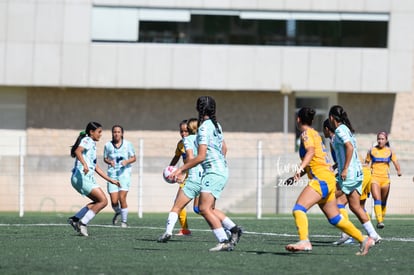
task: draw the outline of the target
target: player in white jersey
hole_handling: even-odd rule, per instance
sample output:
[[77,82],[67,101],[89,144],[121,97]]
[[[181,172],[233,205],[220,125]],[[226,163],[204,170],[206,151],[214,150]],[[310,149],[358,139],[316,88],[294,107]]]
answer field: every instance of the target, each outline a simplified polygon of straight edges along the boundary
[[118,125],[114,125],[112,128],[112,140],[106,143],[104,149],[104,162],[109,165],[107,172],[108,176],[119,181],[120,185],[119,187],[108,182],[107,183],[107,189],[111,199],[111,205],[115,213],[112,221],[113,225],[117,224],[121,215],[121,227],[127,227],[128,211],[127,196],[131,182],[131,164],[136,161],[135,151],[131,142],[124,139],[124,130],[122,126]]
[[68,219],[69,224],[82,236],[88,236],[87,227],[88,223],[107,205],[108,201],[104,193],[100,187],[96,182],[94,175],[94,170],[104,179],[114,185],[119,186],[119,182],[107,176],[103,170],[98,166],[96,156],[96,141],[99,141],[102,135],[102,125],[96,122],[89,122],[85,130],[80,133],[75,143],[71,149],[71,156],[75,158],[75,164],[72,171],[71,182],[73,187],[81,194],[93,200],[73,216]]
[[354,130],[346,112],[341,106],[335,105],[330,108],[329,115],[329,120],[331,125],[335,131],[335,135],[333,139],[333,146],[335,153],[338,166],[338,172],[337,181],[342,192],[346,195],[349,205],[350,210],[355,214],[371,238],[377,242],[381,239],[374,228],[368,214],[364,210],[360,203],[360,199],[362,192],[363,171],[361,163],[359,159],[356,140],[354,134]]
[[[182,181],[182,173],[187,170],[199,164],[203,166],[203,174],[201,180],[201,189],[199,201],[199,205],[200,213],[208,223],[219,243],[214,247],[210,249],[211,252],[220,251],[232,251],[239,240],[243,230],[238,226],[222,212],[215,207],[215,202],[220,196],[228,180],[228,169],[225,157],[227,150],[221,127],[216,119],[216,104],[214,99],[209,96],[202,96],[198,98],[196,107],[199,114],[198,120],[200,125],[197,134],[197,140],[198,155],[194,158],[190,160],[170,175],[171,178],[177,178]],[[223,228],[230,229],[231,235],[230,240]]]

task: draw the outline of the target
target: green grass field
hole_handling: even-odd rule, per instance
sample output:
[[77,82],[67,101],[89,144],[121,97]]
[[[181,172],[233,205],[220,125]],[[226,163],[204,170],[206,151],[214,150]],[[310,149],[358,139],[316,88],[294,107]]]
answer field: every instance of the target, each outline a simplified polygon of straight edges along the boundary
[[23,218],[19,218],[17,213],[0,213],[0,274],[341,274],[353,272],[360,274],[414,274],[414,266],[412,260],[414,249],[414,216],[387,216],[385,228],[378,233],[384,238],[382,243],[374,247],[366,257],[355,256],[358,249],[357,245],[334,246],[330,244],[339,237],[339,232],[320,215],[311,215],[309,219],[313,251],[309,253],[292,253],[285,251],[284,246],[289,243],[297,241],[297,237],[293,219],[290,215],[268,216],[260,220],[248,215],[229,215],[244,228],[245,232],[234,251],[212,253],[207,250],[216,245],[216,240],[203,219],[193,214],[189,214],[189,223],[193,233],[190,237],[175,236],[167,243],[156,243],[157,237],[163,233],[167,214],[145,214],[143,219],[138,219],[136,213],[130,213],[129,228],[120,228],[111,225],[112,215],[104,213],[97,215],[88,228],[90,237],[81,237],[65,222],[69,214],[47,213],[26,213]]

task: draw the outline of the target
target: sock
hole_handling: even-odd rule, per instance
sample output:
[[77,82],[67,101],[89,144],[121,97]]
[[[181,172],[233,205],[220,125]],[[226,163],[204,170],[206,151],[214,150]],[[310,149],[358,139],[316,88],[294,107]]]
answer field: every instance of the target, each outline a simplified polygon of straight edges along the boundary
[[122,208],[121,210],[121,214],[122,222],[126,223],[127,221],[128,212],[128,208]]
[[367,222],[363,224],[364,229],[365,229],[369,236],[375,239],[379,236],[378,235],[373,226],[370,220],[368,221]]
[[115,205],[116,206],[112,205],[112,209],[113,209],[116,214],[117,212],[117,214],[121,212],[121,207],[120,209],[119,204]]
[[213,229],[213,232],[219,243],[223,242],[228,241],[228,237],[223,227],[215,229]]
[[293,214],[298,232],[299,238],[299,240],[309,240],[308,233],[308,221],[307,217],[306,212],[307,211],[303,206],[296,204],[293,209]]
[[381,206],[383,207],[381,207],[382,213],[382,221],[383,221],[385,217],[386,211],[387,208],[385,203],[383,202]]
[[337,215],[337,216],[329,220],[330,223],[335,226],[343,232],[352,237],[359,242],[362,243],[364,239],[364,237],[361,232],[361,231],[357,229],[353,223],[339,215]]
[[374,209],[377,221],[379,223],[383,222],[382,210],[381,201],[382,200],[375,200],[374,203]]
[[166,232],[167,234],[172,235],[172,232],[176,223],[178,219],[178,214],[174,212],[170,212],[168,218],[167,217]]
[[345,205],[342,204],[338,204],[338,207],[341,214],[344,219],[345,217],[345,219],[349,220],[349,217],[347,209],[346,210]]
[[80,219],[88,212],[89,208],[86,206],[83,207],[83,208],[79,210],[80,211],[73,216],[77,218]]
[[183,208],[179,214],[179,218],[182,230],[183,229],[188,229],[187,217],[187,213],[185,208]]
[[222,222],[223,227],[228,230],[232,229],[235,225],[236,227],[236,225],[230,218],[226,216],[224,220]]
[[86,225],[94,218],[96,214],[91,210],[88,210],[87,212],[80,221],[84,224]]

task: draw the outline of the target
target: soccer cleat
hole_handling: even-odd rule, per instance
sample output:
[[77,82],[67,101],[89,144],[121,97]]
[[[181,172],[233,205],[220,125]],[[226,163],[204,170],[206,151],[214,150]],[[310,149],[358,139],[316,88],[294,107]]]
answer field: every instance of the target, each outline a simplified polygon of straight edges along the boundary
[[125,222],[121,222],[121,226],[119,227],[123,228],[127,228],[128,226],[129,225]]
[[374,240],[375,244],[379,244],[382,240],[382,237],[381,239],[380,235],[377,234],[377,236],[372,238]]
[[346,241],[345,240],[344,244],[355,244],[355,241],[352,237],[350,238]]
[[188,229],[180,229],[180,231],[175,235],[178,236],[190,236],[192,234],[190,230]]
[[368,254],[369,249],[375,245],[375,240],[370,237],[366,237],[362,243],[361,243],[359,251],[356,254],[356,255],[363,256],[367,254]]
[[341,233],[341,238],[334,242],[332,243],[335,245],[341,245],[347,242],[351,237],[345,233]]
[[377,228],[379,229],[383,229],[385,227],[384,223],[380,222],[378,223],[377,224]]
[[172,236],[173,235],[166,233],[165,233],[159,237],[157,241],[157,242],[162,243],[167,243],[169,239],[170,240]]
[[230,239],[230,243],[234,246],[236,246],[239,241],[242,234],[243,234],[243,230],[239,225],[238,227],[237,225],[230,229],[231,234]]
[[228,241],[224,241],[219,243],[214,247],[208,250],[211,252],[228,251],[232,251],[234,249],[234,245],[230,242]]
[[115,213],[115,214],[112,220],[112,224],[115,225],[119,222],[119,216],[122,214],[120,213]]
[[78,224],[79,220],[77,217],[73,216],[69,218],[68,218],[67,222],[68,220],[68,222],[73,228],[76,232],[79,232]]
[[80,220],[77,224],[78,226],[79,231],[78,229],[78,231],[80,236],[85,236],[85,237],[89,236],[87,230],[87,225],[83,224]]
[[309,240],[303,240],[298,242],[294,244],[292,244],[286,245],[285,249],[288,251],[294,252],[303,251],[310,251],[312,250],[312,246]]

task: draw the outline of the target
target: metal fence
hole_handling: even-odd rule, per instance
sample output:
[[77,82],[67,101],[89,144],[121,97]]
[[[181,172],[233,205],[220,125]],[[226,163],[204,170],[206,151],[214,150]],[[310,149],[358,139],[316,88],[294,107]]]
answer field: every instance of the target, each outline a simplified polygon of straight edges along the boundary
[[[0,211],[18,211],[21,216],[27,211],[64,212],[73,212],[89,200],[81,196],[70,185],[70,176],[74,160],[69,155],[69,149],[73,139],[73,134],[54,138],[46,137],[23,137],[9,144],[18,144],[18,148],[12,148],[0,142]],[[307,182],[305,179],[292,186],[284,186],[282,182],[294,172],[299,160],[294,150],[294,136],[262,139],[231,137],[226,140],[229,148],[228,159],[230,174],[228,183],[221,197],[216,204],[218,208],[231,213],[254,213],[260,218],[262,214],[289,213],[299,193]],[[177,184],[167,184],[162,177],[162,169],[168,165],[173,155],[177,141],[176,133],[167,133],[164,135],[136,137],[129,139],[134,145],[137,155],[137,161],[133,166],[132,183],[128,198],[130,212],[136,212],[140,218],[147,212],[169,212],[178,189]],[[400,160],[404,176],[399,178],[392,172],[392,187],[389,202],[388,213],[396,213],[407,214],[414,213],[414,206],[412,202],[414,186],[412,181],[413,156],[404,151]],[[98,142],[98,164],[106,170],[102,157],[104,142]],[[99,183],[106,192],[106,183],[96,174]],[[320,213],[319,209],[315,206],[309,213]],[[367,205],[369,211],[372,204],[370,200]],[[103,211],[112,211],[109,206]],[[189,204],[188,211],[192,208]],[[400,143],[407,145],[405,141]]]

